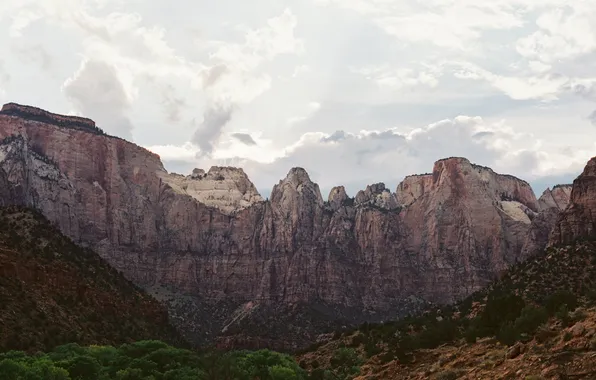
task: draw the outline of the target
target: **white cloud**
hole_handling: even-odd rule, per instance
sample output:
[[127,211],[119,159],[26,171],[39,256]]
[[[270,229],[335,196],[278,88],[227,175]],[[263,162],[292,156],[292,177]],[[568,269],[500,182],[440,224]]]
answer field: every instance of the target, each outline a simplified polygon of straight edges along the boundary
[[560,60],[571,59],[578,56],[590,53],[596,50],[596,25],[594,21],[596,14],[596,6],[589,6],[587,2],[576,2],[570,9],[560,8],[546,11],[535,21],[539,29],[530,35],[519,39],[516,47],[518,52],[523,56],[530,59],[536,59],[546,63],[550,63]]
[[[285,176],[290,168],[296,166],[305,167],[325,192],[335,185],[345,184],[352,194],[367,185],[376,182],[384,182],[393,188],[408,174],[429,172],[435,160],[452,156],[463,156],[478,164],[489,166],[500,172],[523,175],[524,179],[535,180],[543,177],[568,173],[573,170],[580,170],[590,156],[590,151],[546,151],[537,136],[515,131],[504,122],[489,123],[480,117],[459,116],[450,120],[444,120],[403,133],[394,128],[380,131],[364,130],[357,133],[338,131],[333,133],[309,132],[301,136],[299,140],[269,156],[254,156],[258,148],[238,151],[235,143],[230,141],[226,150],[216,152],[212,160],[197,160],[192,153],[192,145],[184,145],[184,154],[171,155],[166,158],[188,160],[190,166],[205,167],[223,162],[231,162],[235,165],[244,167],[259,188],[266,189]],[[153,151],[159,153],[172,147],[149,147]]]
[[418,86],[426,86],[432,88],[437,87],[439,82],[438,80],[442,74],[440,67],[427,65],[418,71],[410,68],[396,68],[385,64],[378,66],[368,66],[360,68],[352,68],[351,70],[355,73],[362,75],[366,78],[373,81],[379,85],[389,87],[396,90],[409,87],[414,88]]
[[133,126],[127,115],[128,110],[133,99],[132,91],[126,91],[115,68],[102,61],[84,60],[79,70],[64,83],[63,90],[66,95],[83,115],[93,118],[105,132],[126,138],[131,139]]

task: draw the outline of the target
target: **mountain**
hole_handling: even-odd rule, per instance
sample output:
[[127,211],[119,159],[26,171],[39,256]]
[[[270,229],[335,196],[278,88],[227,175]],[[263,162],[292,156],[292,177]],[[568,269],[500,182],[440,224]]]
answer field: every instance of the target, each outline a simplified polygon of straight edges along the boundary
[[596,157],[590,160],[583,171],[573,183],[573,189],[570,196],[570,205],[561,215],[556,227],[551,233],[549,245],[565,244],[581,239],[590,239],[596,237]]
[[278,349],[293,349],[307,345],[321,333],[335,326],[394,319],[422,309],[430,303],[442,304],[457,301],[480,289],[517,262],[525,260],[548,244],[548,235],[566,201],[564,191],[554,190],[537,200],[528,182],[473,164],[464,158],[446,158],[435,163],[431,174],[406,177],[393,194],[383,183],[372,184],[351,199],[340,185],[332,190],[326,202],[304,168],[293,168],[273,189],[269,200],[263,200],[242,169],[214,167],[206,172],[198,168],[186,176],[166,172],[158,156],[132,143],[105,134],[89,119],[58,115],[40,109],[11,103],[1,108],[0,119],[0,204],[35,207],[76,243],[92,248],[116,269],[167,305],[174,324],[194,343],[216,342],[223,347],[270,347]]
[[572,189],[567,186],[547,190],[539,202],[547,209],[558,208],[560,203],[570,197],[570,203],[555,223],[548,248],[509,269],[496,281],[454,305],[429,309],[423,313],[397,321],[380,324],[364,324],[359,329],[339,330],[325,341],[311,347],[297,357],[303,367],[308,369],[314,379],[343,378],[346,373],[357,379],[596,379],[596,237],[593,232],[593,221],[590,217],[596,191],[594,171],[596,159],[592,159],[583,172],[574,182]]
[[69,239],[65,237],[39,213],[25,208],[13,206],[0,209],[0,311],[0,352],[13,349],[34,351],[54,348],[58,345],[75,342],[83,344],[116,344],[145,339],[162,339],[180,345],[186,344],[168,321],[167,309],[126,279],[91,250],[78,247]]

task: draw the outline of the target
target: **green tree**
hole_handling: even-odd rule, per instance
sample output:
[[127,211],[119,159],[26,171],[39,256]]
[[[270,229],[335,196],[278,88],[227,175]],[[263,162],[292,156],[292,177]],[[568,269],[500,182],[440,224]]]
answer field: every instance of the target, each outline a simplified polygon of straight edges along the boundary
[[360,373],[360,367],[364,361],[359,356],[354,349],[345,347],[343,348],[339,348],[334,354],[330,361],[332,371],[336,378],[343,380],[347,379],[351,379]]
[[275,365],[269,368],[269,378],[272,380],[298,380],[303,378],[298,375],[293,369],[279,365]]

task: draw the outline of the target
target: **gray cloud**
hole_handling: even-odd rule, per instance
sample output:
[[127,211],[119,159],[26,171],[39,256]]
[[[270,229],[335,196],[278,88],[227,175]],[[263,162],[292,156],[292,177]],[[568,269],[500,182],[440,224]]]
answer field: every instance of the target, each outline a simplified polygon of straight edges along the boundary
[[119,79],[115,68],[105,62],[97,60],[90,60],[84,62],[79,71],[64,84],[63,91],[67,97],[84,116],[94,119],[102,129],[108,133],[127,139],[132,139],[133,126],[127,115],[130,106],[130,102],[127,96],[123,85]]
[[34,62],[38,64],[44,71],[48,71],[52,67],[53,63],[53,58],[47,51],[44,46],[40,44],[28,45],[23,45],[13,44],[11,48],[14,53],[22,60],[26,62]]
[[206,88],[210,87],[217,83],[217,82],[223,75],[229,71],[228,67],[224,64],[219,64],[212,67],[203,73],[203,87]]
[[596,126],[596,110],[592,112],[588,117],[589,121],[590,120],[592,124]]
[[[587,85],[583,84],[576,84],[572,86],[572,90],[575,94],[579,95],[585,99],[589,101],[596,102],[596,82],[592,82]],[[596,126],[596,109],[591,114],[586,117],[592,124]]]
[[181,120],[181,113],[182,109],[187,107],[188,105],[185,99],[181,97],[176,96],[176,89],[170,84],[165,85],[161,92],[162,101],[161,103],[167,116],[168,121],[176,123]]
[[344,131],[343,130],[340,130],[336,131],[332,134],[326,137],[321,138],[322,143],[323,142],[335,142],[342,141],[348,138],[349,135]]
[[493,132],[488,131],[485,131],[476,133],[471,137],[474,139],[480,139],[494,136],[495,133]]
[[6,83],[10,82],[11,78],[10,74],[7,72],[4,66],[4,63],[1,59],[0,62],[0,84],[8,84]]
[[235,133],[231,134],[231,138],[232,137],[245,144],[245,145],[252,146],[257,145],[257,144],[254,140],[250,134],[244,133]]
[[214,145],[219,139],[222,133],[223,129],[229,122],[232,117],[234,108],[231,104],[216,103],[207,108],[204,114],[203,120],[193,135],[192,142],[194,143],[200,148],[199,157],[210,157],[214,149]]

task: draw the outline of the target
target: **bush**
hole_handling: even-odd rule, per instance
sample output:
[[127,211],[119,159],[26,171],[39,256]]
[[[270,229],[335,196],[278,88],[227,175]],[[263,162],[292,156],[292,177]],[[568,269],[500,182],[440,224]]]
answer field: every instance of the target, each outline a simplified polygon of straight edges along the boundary
[[498,341],[505,345],[510,346],[514,345],[519,339],[519,334],[516,330],[512,323],[505,323],[500,329],[497,335]]
[[475,327],[468,327],[470,328],[466,329],[465,334],[464,334],[466,342],[471,344],[476,343],[478,335],[478,332]]
[[526,306],[522,311],[520,316],[515,320],[514,327],[516,331],[520,334],[532,334],[543,324],[548,320],[548,314],[545,308],[538,307]]
[[561,305],[557,312],[556,311],[555,317],[560,320],[563,326],[567,326],[570,324],[571,320],[569,313],[569,308],[568,310],[567,304],[562,304],[564,305]]
[[562,306],[566,305],[568,310],[572,311],[576,309],[578,304],[577,298],[575,294],[567,290],[562,290],[554,293],[546,299],[546,309],[551,315],[558,311]]
[[484,335],[488,336],[488,335],[497,333],[501,327],[503,325],[509,322],[514,322],[520,315],[525,306],[525,302],[520,296],[510,293],[503,292],[500,294],[496,294],[490,297],[487,301],[487,303],[479,319],[478,323]]
[[358,355],[354,349],[345,347],[337,350],[334,354],[330,361],[332,367],[332,371],[337,378],[342,379],[349,379],[354,377],[359,374],[360,370],[360,366],[362,365],[363,361]]

